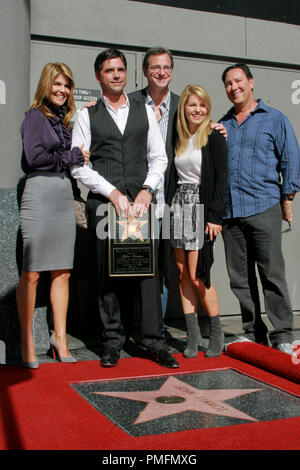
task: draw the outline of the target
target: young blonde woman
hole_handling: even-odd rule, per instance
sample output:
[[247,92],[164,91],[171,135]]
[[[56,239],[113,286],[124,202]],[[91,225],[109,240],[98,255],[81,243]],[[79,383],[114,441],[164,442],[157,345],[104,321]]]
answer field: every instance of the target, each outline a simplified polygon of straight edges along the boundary
[[32,326],[35,305],[37,285],[41,271],[51,271],[50,301],[53,313],[54,330],[50,340],[53,351],[62,362],[76,362],[69,352],[66,336],[66,320],[69,296],[69,282],[70,270],[73,266],[75,231],[74,200],[68,168],[72,164],[84,165],[89,160],[89,153],[78,147],[71,148],[71,140],[70,121],[75,109],[73,92],[74,84],[72,72],[64,63],[47,63],[43,69],[32,105],[26,113],[21,128],[23,147],[21,163],[23,171],[27,176],[25,187],[21,200],[20,219],[23,244],[23,261],[22,272],[16,293],[21,332],[21,349],[23,366],[29,368],[38,368],[39,364],[36,357]]
[[177,125],[177,143],[175,151],[173,174],[173,189],[168,200],[172,200],[171,211],[171,244],[179,274],[179,284],[181,300],[188,333],[187,346],[184,352],[184,357],[195,357],[198,352],[198,347],[201,338],[197,315],[197,307],[200,300],[209,318],[209,344],[206,353],[206,357],[216,357],[221,354],[223,347],[223,334],[220,322],[220,313],[218,299],[216,291],[210,280],[210,269],[213,262],[213,242],[222,229],[222,218],[224,214],[224,202],[227,179],[227,150],[225,138],[217,131],[212,129],[210,124],[211,106],[210,98],[207,92],[203,87],[196,85],[188,85],[184,90],[180,98],[178,110]]

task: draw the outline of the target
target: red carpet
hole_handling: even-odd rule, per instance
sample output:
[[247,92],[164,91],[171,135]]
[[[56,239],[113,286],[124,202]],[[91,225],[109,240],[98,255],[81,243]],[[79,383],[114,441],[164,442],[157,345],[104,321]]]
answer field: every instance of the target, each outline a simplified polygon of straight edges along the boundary
[[[0,449],[54,450],[135,450],[139,449],[146,450],[255,449],[300,449],[300,417],[272,421],[256,422],[216,428],[190,430],[171,433],[138,437],[132,437],[107,419],[71,388],[70,383],[75,382],[166,375],[175,375],[172,371],[160,367],[151,361],[139,358],[121,359],[118,367],[107,369],[101,368],[98,361],[80,362],[76,364],[42,364],[38,370],[30,371],[18,366],[1,366],[0,371],[0,381],[1,385],[0,398],[1,413],[0,426]],[[215,359],[207,359],[200,353],[196,359],[184,359],[180,353],[176,355],[181,367],[176,370],[176,374],[221,369],[232,369],[300,397],[300,385],[296,383],[226,355]],[[240,349],[237,344],[234,349]]]
[[250,342],[239,342],[230,344],[227,348],[227,352],[230,356],[251,364],[266,371],[285,378],[296,383],[300,384],[300,355],[299,357],[299,362],[297,356],[294,364],[292,358],[286,354],[273,348]]

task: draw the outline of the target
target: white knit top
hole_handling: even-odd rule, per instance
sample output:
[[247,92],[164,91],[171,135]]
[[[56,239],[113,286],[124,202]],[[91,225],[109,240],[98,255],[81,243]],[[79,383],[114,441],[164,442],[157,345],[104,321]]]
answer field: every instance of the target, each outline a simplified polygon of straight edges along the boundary
[[174,160],[175,166],[177,170],[178,176],[178,184],[189,183],[201,185],[201,168],[202,154],[201,149],[194,149],[194,135],[189,140],[188,148],[184,154],[180,156],[176,155]]

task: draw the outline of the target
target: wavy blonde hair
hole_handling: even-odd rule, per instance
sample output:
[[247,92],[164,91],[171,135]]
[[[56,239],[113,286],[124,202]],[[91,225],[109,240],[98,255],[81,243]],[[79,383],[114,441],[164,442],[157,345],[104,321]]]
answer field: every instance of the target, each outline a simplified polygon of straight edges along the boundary
[[211,112],[211,100],[206,90],[201,85],[187,85],[181,94],[178,107],[177,124],[177,141],[175,151],[176,155],[180,156],[184,154],[188,146],[188,142],[191,136],[191,135],[188,129],[188,124],[185,115],[185,107],[188,100],[191,95],[195,95],[199,97],[206,107],[208,112],[207,113],[195,134],[195,140],[194,142],[195,148],[199,149],[203,147],[207,144],[209,134],[211,134],[212,130],[210,126],[211,118],[210,120]]
[[34,98],[33,102],[30,108],[37,108],[48,118],[52,118],[55,116],[46,105],[43,99],[49,99],[52,87],[56,77],[61,74],[64,75],[69,82],[70,86],[70,93],[63,107],[65,114],[63,123],[69,130],[71,119],[75,111],[74,88],[75,88],[73,74],[69,67],[63,63],[57,62],[55,63],[49,63],[45,65],[42,71]]

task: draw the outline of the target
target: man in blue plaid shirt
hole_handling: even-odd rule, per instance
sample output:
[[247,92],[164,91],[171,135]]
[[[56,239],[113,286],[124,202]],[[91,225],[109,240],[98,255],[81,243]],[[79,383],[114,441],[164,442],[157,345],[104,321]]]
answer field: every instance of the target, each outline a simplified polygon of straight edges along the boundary
[[237,64],[227,68],[223,73],[222,77],[227,95],[233,106],[221,120],[227,130],[228,161],[228,185],[226,197],[226,205],[227,211],[222,234],[225,246],[226,260],[231,288],[239,301],[241,310],[243,326],[247,339],[268,345],[267,335],[268,330],[261,317],[260,303],[256,271],[257,266],[264,293],[265,310],[274,328],[269,334],[269,339],[273,347],[289,354],[293,354],[293,315],[285,275],[285,266],[281,247],[282,219],[291,222],[292,218],[292,202],[296,192],[300,190],[300,150],[294,131],[288,119],[280,111],[265,105],[262,100],[255,100],[253,92],[254,80],[250,69],[244,64]]

